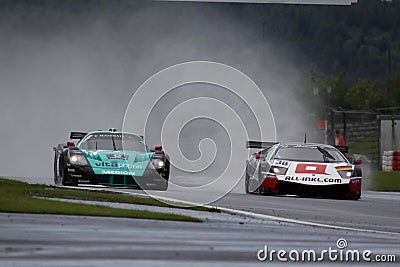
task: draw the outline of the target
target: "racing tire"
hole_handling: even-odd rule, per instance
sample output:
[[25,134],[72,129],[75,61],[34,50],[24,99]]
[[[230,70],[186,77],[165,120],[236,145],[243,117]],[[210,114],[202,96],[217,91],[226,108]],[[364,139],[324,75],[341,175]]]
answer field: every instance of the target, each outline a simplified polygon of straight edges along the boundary
[[267,187],[260,185],[258,189],[257,190],[257,191],[259,195],[270,196],[275,196],[279,194],[280,193],[275,193],[270,191]]
[[266,187],[265,187],[261,185],[260,185],[257,191],[258,191],[259,195],[273,195],[272,193],[266,190]]
[[264,195],[264,190],[266,189],[262,188],[264,187],[260,185],[257,190],[259,194],[260,195]]
[[56,150],[54,158],[54,183],[55,185],[59,185],[60,184],[59,173],[59,168],[58,170],[59,163],[58,165],[59,156]]
[[168,180],[166,180],[166,182],[162,185],[161,186],[156,188],[155,190],[164,191],[166,191],[168,188]]
[[55,149],[54,164],[54,183],[57,185],[61,185],[62,183],[62,170],[61,172],[62,164],[61,153],[62,153],[64,146],[63,144],[59,144]]
[[146,186],[143,188],[142,186],[142,189],[150,190],[165,191],[168,189],[168,179],[163,180],[165,181],[160,182],[156,185],[152,186]]
[[143,190],[151,190],[166,191],[168,188],[170,172],[169,164],[170,165],[169,161],[167,161],[166,164],[166,168],[165,172],[156,174],[163,179],[160,180],[162,181],[158,181],[154,184],[148,185],[145,180],[140,181],[136,181],[138,182],[139,189],[140,188]]
[[56,185],[71,186],[78,186],[78,182],[72,182],[70,178],[67,173],[65,163],[64,165],[64,160],[62,156],[62,152],[64,148],[64,144],[59,144],[55,150],[54,165],[54,182]]
[[249,189],[249,182],[250,178],[248,174],[247,173],[247,169],[246,167],[245,178],[245,190],[246,194],[250,194],[251,193]]
[[140,189],[145,190],[149,190],[166,191],[168,188],[168,180],[164,180],[163,182],[159,182],[158,184],[154,185],[140,185]]
[[359,166],[355,166],[354,171],[354,175],[357,177],[362,177],[362,168]]
[[166,168],[167,170],[163,176],[163,177],[165,180],[164,182],[160,183],[160,185],[156,187],[156,189],[154,190],[165,191],[168,189],[168,184],[170,172],[170,163],[168,160],[166,163]]
[[62,185],[65,186],[78,186],[78,183],[76,182],[71,182],[66,170],[66,168],[63,168],[61,169],[62,171],[61,175],[62,179]]

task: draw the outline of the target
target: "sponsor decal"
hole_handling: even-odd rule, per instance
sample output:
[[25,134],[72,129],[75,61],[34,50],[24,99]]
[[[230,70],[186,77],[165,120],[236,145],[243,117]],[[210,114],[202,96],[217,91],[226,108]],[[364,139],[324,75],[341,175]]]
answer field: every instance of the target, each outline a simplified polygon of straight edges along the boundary
[[128,171],[110,170],[104,170],[100,173],[102,174],[109,175],[129,175],[134,176],[135,174],[135,172]]
[[309,163],[311,164],[297,164],[296,168],[295,173],[316,174],[317,174],[330,175],[324,171],[326,171],[326,169],[327,165],[323,164],[313,164]]
[[285,179],[285,181],[291,181],[306,182],[325,183],[341,183],[342,179],[338,178],[320,177],[316,177],[300,176],[286,176]]
[[108,159],[116,159],[127,160],[129,157],[130,156],[125,154],[121,154],[117,153],[119,154],[108,154],[106,155]]
[[97,167],[103,167],[120,168],[139,169],[143,169],[144,168],[142,165],[138,164],[131,164],[123,162],[117,162],[114,161],[110,162],[102,162],[100,163],[96,162],[95,165]]
[[335,170],[340,171],[352,171],[353,170],[352,166],[340,166],[335,168],[337,169]]
[[103,134],[94,134],[91,136],[96,137],[111,137],[111,136],[115,138],[121,138],[124,136],[121,134],[105,133],[101,133]]

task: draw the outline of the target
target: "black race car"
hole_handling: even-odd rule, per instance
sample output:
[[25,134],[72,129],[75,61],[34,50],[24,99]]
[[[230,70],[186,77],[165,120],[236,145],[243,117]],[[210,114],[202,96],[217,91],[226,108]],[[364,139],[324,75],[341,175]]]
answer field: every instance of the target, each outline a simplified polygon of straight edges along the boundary
[[127,186],[138,187],[144,189],[167,190],[170,170],[170,163],[168,155],[163,151],[161,146],[156,146],[154,150],[150,150],[148,146],[144,143],[142,136],[133,133],[121,132],[117,132],[114,128],[107,131],[96,131],[87,133],[77,132],[71,132],[70,138],[79,140],[77,144],[71,141],[64,144],[60,144],[54,148],[55,153],[54,160],[54,184],[71,185],[75,186],[80,183],[105,185],[110,186]]

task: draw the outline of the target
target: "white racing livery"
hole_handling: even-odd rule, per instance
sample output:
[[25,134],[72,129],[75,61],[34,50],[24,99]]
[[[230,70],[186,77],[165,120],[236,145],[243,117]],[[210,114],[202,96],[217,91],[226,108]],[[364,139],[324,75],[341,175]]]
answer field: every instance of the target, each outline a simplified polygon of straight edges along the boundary
[[278,195],[287,194],[292,194],[307,197],[327,197],[357,199],[361,198],[361,187],[362,177],[361,173],[360,162],[351,162],[343,155],[341,151],[347,152],[347,147],[336,147],[324,144],[308,143],[273,143],[253,141],[247,141],[247,147],[261,149],[250,156],[246,164],[245,185],[246,193],[274,194]]

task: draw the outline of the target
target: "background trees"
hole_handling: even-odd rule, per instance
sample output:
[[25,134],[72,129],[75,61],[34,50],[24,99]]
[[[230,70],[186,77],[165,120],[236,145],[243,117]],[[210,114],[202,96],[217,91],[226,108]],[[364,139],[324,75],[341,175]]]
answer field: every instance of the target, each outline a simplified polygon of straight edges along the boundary
[[266,35],[281,43],[291,42],[317,66],[318,70],[325,73],[334,74],[341,73],[346,82],[351,83],[363,78],[377,82],[379,89],[385,88],[387,77],[400,69],[400,1],[361,0],[351,6],[323,6],[263,5],[263,11]]

